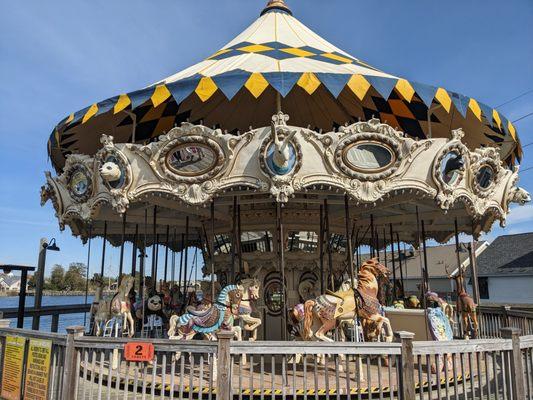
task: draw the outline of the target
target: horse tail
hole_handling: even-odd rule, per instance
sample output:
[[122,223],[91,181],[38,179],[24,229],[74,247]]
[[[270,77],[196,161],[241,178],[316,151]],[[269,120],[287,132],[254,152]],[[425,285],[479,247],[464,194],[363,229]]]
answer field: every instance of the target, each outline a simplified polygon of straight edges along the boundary
[[312,329],[313,315],[313,308],[316,304],[314,300],[307,300],[304,304],[304,327],[303,334],[304,340],[306,339],[310,339],[312,336],[311,327]]
[[177,315],[174,315],[170,317],[169,324],[169,328],[167,333],[169,337],[174,336],[175,336],[176,332],[176,328],[178,317]]

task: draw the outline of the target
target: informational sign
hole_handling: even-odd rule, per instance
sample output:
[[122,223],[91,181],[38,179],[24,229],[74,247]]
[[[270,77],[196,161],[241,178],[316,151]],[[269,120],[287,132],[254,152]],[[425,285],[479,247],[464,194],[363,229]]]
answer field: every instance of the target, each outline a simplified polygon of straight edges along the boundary
[[11,400],[19,400],[21,397],[21,385],[23,370],[24,355],[26,339],[21,337],[11,336],[6,336],[4,354],[2,377],[2,385],[0,396],[2,399]]
[[24,400],[46,400],[47,398],[51,356],[52,345],[52,341],[48,340],[30,339],[29,344],[26,367],[26,371],[24,391]]
[[129,342],[124,345],[124,357],[127,361],[138,362],[143,362],[152,361],[154,357],[154,348],[153,344],[149,343],[139,342]]

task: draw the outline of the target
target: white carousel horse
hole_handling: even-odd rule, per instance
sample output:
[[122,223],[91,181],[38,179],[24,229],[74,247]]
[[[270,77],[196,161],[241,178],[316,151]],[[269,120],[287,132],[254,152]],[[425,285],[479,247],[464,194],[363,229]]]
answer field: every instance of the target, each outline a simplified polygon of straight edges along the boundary
[[96,334],[98,337],[101,333],[100,325],[105,323],[110,319],[121,315],[123,323],[123,332],[127,332],[129,337],[133,337],[135,328],[134,325],[134,321],[131,312],[131,305],[128,295],[134,284],[134,278],[130,276],[123,276],[122,278],[117,292],[110,301],[100,300],[95,307],[94,322],[96,329]]
[[245,331],[251,332],[251,336],[248,341],[255,341],[257,338],[257,329],[262,324],[262,320],[251,315],[252,311],[251,302],[259,299],[260,295],[260,282],[254,278],[243,279],[240,284],[243,288],[244,293],[248,293],[248,296],[241,299],[241,302],[235,319],[241,319],[245,323],[244,328]]

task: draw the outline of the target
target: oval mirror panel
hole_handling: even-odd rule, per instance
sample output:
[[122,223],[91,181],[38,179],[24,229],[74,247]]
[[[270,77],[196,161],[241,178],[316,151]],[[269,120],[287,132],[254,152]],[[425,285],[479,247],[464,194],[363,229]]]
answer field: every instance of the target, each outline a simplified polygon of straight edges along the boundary
[[490,186],[493,181],[494,177],[494,171],[491,166],[484,165],[486,166],[481,167],[476,175],[476,180],[479,185],[482,189],[486,189]]
[[217,161],[217,157],[213,149],[206,145],[198,143],[192,144],[183,144],[178,146],[170,151],[167,157],[167,163],[170,169],[171,169],[178,174],[183,175],[195,176],[204,174],[213,168]]
[[447,153],[444,157],[441,162],[441,175],[443,182],[449,185],[452,185],[456,183],[462,172],[464,167],[464,161],[461,155],[454,151],[452,151]]
[[89,183],[89,179],[83,171],[79,170],[74,172],[71,178],[70,184],[70,188],[73,194],[77,196],[82,196],[86,194],[88,190]]
[[387,147],[381,144],[375,143],[360,143],[349,146],[345,153],[345,161],[351,168],[360,170],[371,171],[375,171],[384,169],[390,165],[394,160],[393,152]]

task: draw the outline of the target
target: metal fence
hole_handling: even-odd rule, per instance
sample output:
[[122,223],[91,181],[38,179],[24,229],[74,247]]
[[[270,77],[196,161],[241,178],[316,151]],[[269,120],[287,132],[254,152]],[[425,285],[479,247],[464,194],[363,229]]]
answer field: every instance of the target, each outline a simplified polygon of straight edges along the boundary
[[[84,337],[81,328],[73,328],[65,335],[6,328],[0,330],[0,342],[3,356],[7,336],[52,340],[52,354],[48,390],[49,399],[270,399],[387,399],[408,400],[417,399],[501,399],[512,400],[533,399],[533,335],[519,337],[518,329],[504,328],[500,339],[461,340],[448,342],[414,342],[412,333],[396,332],[396,343],[252,342],[231,341],[232,333],[221,332],[218,341],[181,341],[150,339],[129,339]],[[129,362],[124,360],[124,344],[143,341],[154,345],[155,354],[151,362]]]

